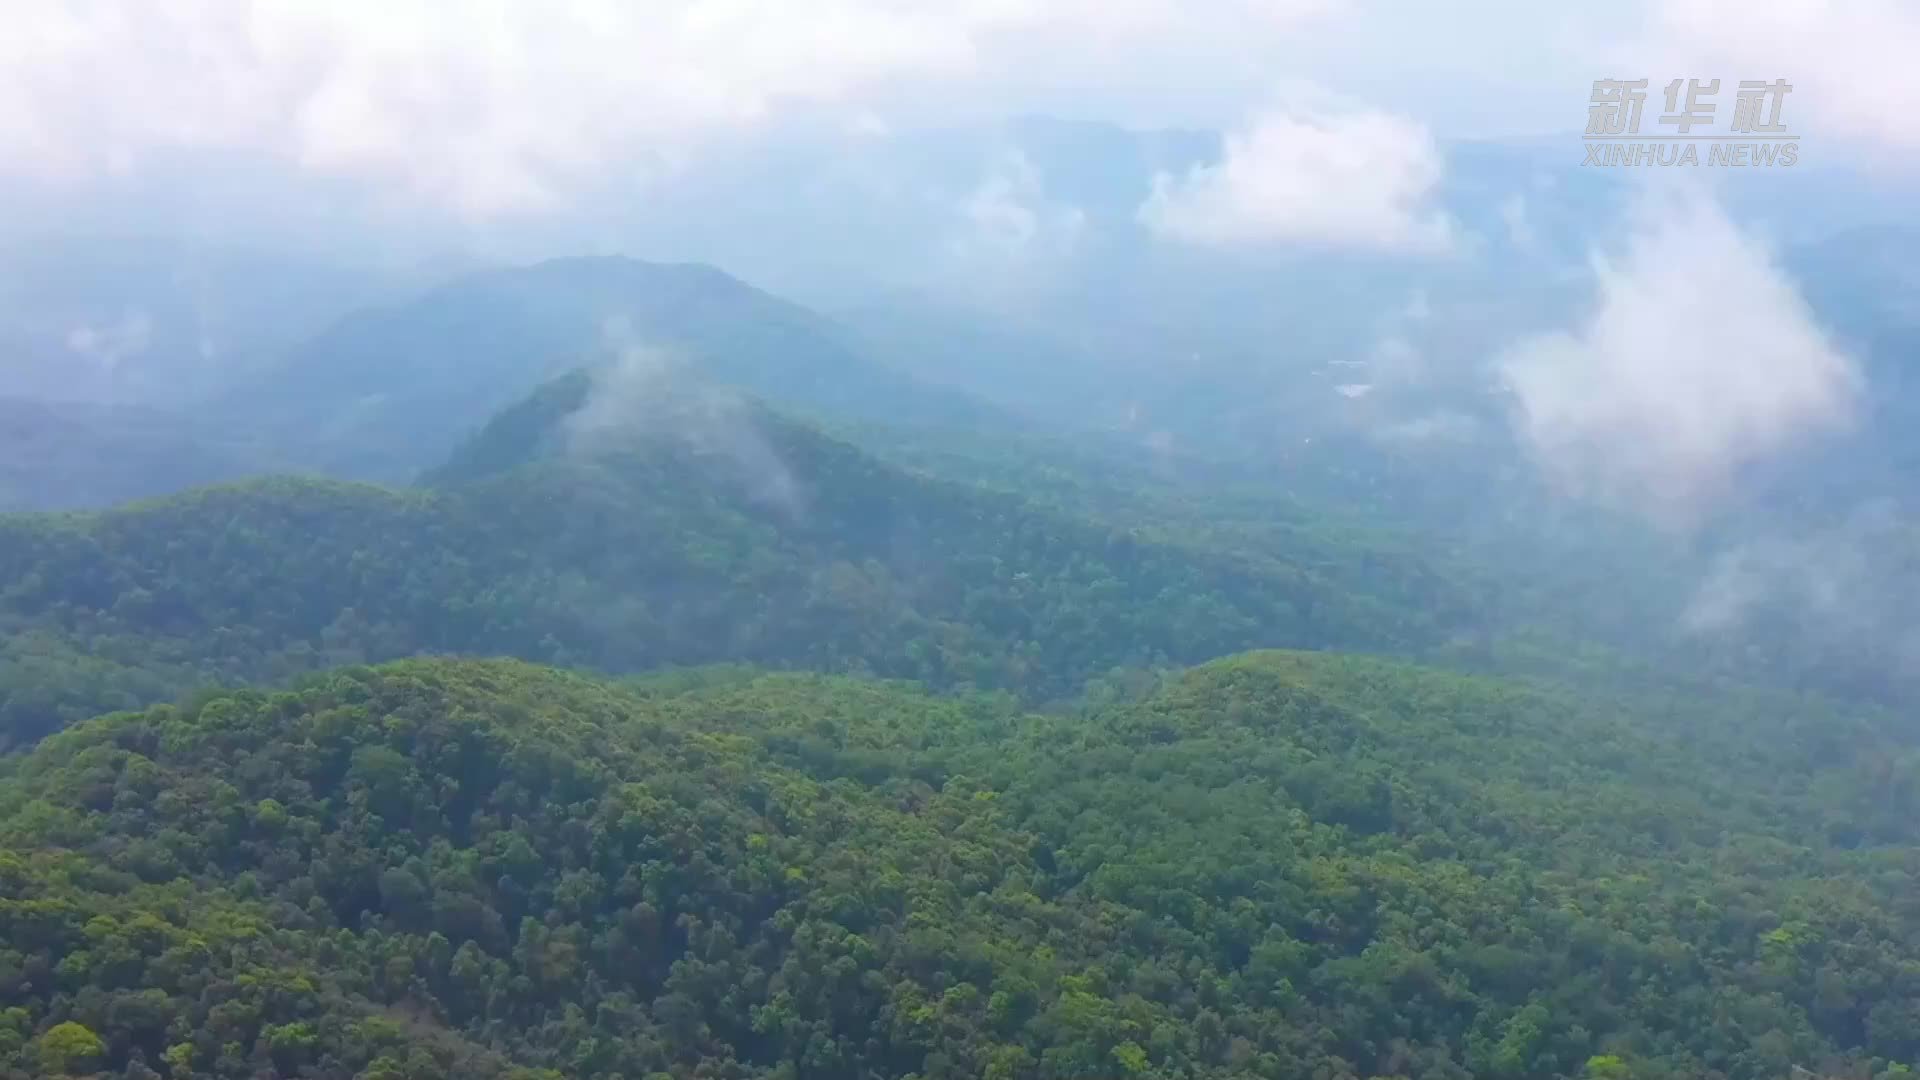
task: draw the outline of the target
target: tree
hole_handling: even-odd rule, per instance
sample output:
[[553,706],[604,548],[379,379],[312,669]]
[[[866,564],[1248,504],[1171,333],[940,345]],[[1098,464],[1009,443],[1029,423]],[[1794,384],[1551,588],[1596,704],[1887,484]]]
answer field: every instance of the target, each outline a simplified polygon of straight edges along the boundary
[[1631,1080],[1632,1073],[1626,1062],[1620,1056],[1609,1054],[1590,1057],[1586,1062],[1584,1076],[1586,1080]]
[[69,1021],[55,1025],[42,1034],[37,1041],[36,1051],[41,1066],[52,1074],[72,1074],[88,1068],[105,1055],[107,1047],[94,1032],[80,1024]]

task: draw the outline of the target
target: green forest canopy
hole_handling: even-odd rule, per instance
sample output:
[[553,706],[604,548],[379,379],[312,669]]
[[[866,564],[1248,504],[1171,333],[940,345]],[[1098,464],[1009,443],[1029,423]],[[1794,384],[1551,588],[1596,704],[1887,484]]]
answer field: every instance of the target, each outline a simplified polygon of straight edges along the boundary
[[514,662],[418,660],[316,676],[292,692],[233,691],[82,723],[10,762],[0,788],[0,1075],[40,1076],[63,1067],[171,1077],[1256,1077],[1785,1077],[1793,1066],[1889,1077],[1920,1053],[1920,970],[1913,842],[1920,762],[1890,719],[1822,717],[1756,702],[1676,726],[1662,702],[1605,703],[1526,686],[1324,654],[1257,653],[1203,666],[1143,700],[1077,716],[1025,716],[1001,698],[930,696],[904,685],[727,670],[617,685]]
[[[508,409],[412,489],[280,477],[188,492],[100,513],[0,516],[0,742],[32,748],[0,760],[0,1076],[324,1080],[945,1077],[1654,1078],[1894,1077],[1920,1057],[1919,752],[1899,714],[1779,693],[1620,677],[1620,658],[1592,649],[1553,654],[1549,671],[1607,671],[1575,691],[1359,659],[1355,651],[1514,668],[1483,578],[1397,540],[1269,499],[1097,485],[988,457],[938,479],[706,387],[656,386],[644,432],[582,450],[576,421],[596,376],[576,371]],[[721,662],[913,680],[908,683],[701,666],[620,683],[515,661],[431,659],[348,667],[417,654],[491,654],[618,675]]]

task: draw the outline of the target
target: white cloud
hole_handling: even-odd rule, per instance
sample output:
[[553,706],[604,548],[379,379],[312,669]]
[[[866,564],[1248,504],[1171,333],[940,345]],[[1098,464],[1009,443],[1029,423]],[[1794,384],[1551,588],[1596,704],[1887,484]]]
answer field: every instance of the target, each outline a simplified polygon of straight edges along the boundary
[[1432,252],[1447,249],[1453,241],[1454,225],[1430,204],[1443,173],[1442,158],[1430,133],[1416,122],[1378,110],[1285,108],[1266,113],[1228,139],[1222,161],[1193,168],[1186,176],[1159,175],[1151,198],[1139,209],[1140,220],[1163,235],[1186,242],[1212,246],[1295,244]]
[[1011,150],[1000,156],[980,183],[957,206],[959,226],[950,244],[954,253],[964,259],[1023,260],[1070,255],[1085,226],[1085,213],[1076,207],[1048,200],[1040,173],[1023,153]]
[[1595,254],[1596,304],[1588,320],[1571,331],[1535,337],[1513,346],[1498,362],[1517,403],[1517,424],[1547,470],[1571,489],[1612,501],[1635,504],[1669,521],[1686,521],[1722,490],[1739,467],[1784,449],[1802,436],[1846,423],[1861,386],[1854,362],[1835,349],[1762,242],[1736,227],[1712,200],[1694,193],[1649,198],[1639,208],[1624,254],[1617,263]]
[[[907,130],[926,112],[986,116],[1039,111],[1133,123],[1217,124],[1287,77],[1342,82],[1380,101],[1401,101],[1454,135],[1460,123],[1535,131],[1579,123],[1585,82],[1600,74],[1788,79],[1797,85],[1786,116],[1810,138],[1852,137],[1920,150],[1920,10],[1908,0],[1645,0],[1600,14],[1501,0],[1441,9],[1404,0],[1223,0],[1197,7],[1169,0],[480,0],[456,6],[434,0],[70,0],[12,4],[0,42],[0,170],[69,175],[134,170],[151,157],[179,150],[255,151],[327,176],[346,176],[474,216],[561,203],[585,188],[681,167],[709,140],[823,109],[832,130]],[[1255,215],[1288,237],[1301,235],[1296,217]],[[1419,155],[1384,157],[1402,175],[1419,176]],[[1408,222],[1388,215],[1385,234],[1405,244]],[[1382,231],[1347,220],[1340,242]],[[1430,240],[1431,217],[1415,212],[1413,236]]]
[[583,184],[676,164],[703,137],[747,128],[800,106],[842,109],[853,123],[923,93],[936,99],[983,98],[1052,81],[1066,87],[1089,76],[1142,79],[1155,53],[1235,59],[1250,68],[1260,43],[1281,40],[1301,21],[1338,5],[1338,0],[1232,0],[1199,19],[1175,0],[569,0],[483,0],[456,8],[435,0],[80,0],[74,3],[16,5],[0,38],[0,168],[71,174],[130,168],[148,153],[184,149],[257,150],[326,174],[375,180],[472,214],[541,207]]
[[1920,7],[1907,0],[1671,0],[1651,6],[1642,52],[1669,66],[1646,73],[1656,85],[1675,77],[1722,78],[1719,112],[1727,116],[1738,81],[1786,79],[1795,88],[1785,101],[1781,120],[1806,139],[1843,138],[1907,152],[1920,151],[1920,67],[1912,61],[1920,51]]
[[1363,360],[1353,362],[1364,369],[1371,384],[1396,389],[1404,389],[1424,382],[1429,373],[1427,358],[1414,340],[1434,315],[1427,290],[1417,287],[1402,306],[1388,313],[1381,321],[1379,331]]
[[130,311],[116,322],[104,324],[82,324],[71,329],[64,340],[69,351],[92,362],[109,374],[117,370],[122,361],[138,357],[152,347],[153,321],[145,311]]
[[1427,373],[1426,359],[1420,349],[1400,333],[1390,333],[1376,341],[1368,356],[1367,369],[1375,381],[1402,387],[1422,381]]

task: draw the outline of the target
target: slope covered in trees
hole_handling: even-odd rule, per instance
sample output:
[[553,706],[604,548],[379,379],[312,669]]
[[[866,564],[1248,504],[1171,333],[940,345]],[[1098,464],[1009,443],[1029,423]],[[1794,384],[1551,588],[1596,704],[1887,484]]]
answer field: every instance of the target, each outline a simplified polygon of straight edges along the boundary
[[1343,589],[1367,592],[1379,573],[1420,573],[1475,598],[1474,647],[1458,657],[1476,671],[1538,675],[1604,689],[1624,682],[1687,685],[1759,685],[1908,708],[1920,702],[1920,673],[1910,615],[1920,604],[1920,530],[1904,499],[1874,499],[1856,504],[1760,500],[1696,529],[1660,527],[1614,508],[1580,504],[1540,488],[1503,492],[1483,469],[1478,500],[1434,483],[1423,498],[1406,498],[1420,478],[1355,453],[1334,453],[1291,472],[1228,462],[1171,448],[1145,450],[1120,441],[1056,436],[983,436],[959,432],[843,424],[834,429],[892,462],[1028,499],[1067,514],[1243,559],[1280,552]]
[[[442,652],[505,655],[618,672],[727,660],[910,677],[943,687],[1006,688],[1036,702],[1076,698],[1115,669],[1180,666],[1253,646],[1286,646],[1438,653],[1473,619],[1470,598],[1404,555],[1331,544],[1238,556],[1040,508],[1022,499],[910,473],[704,385],[645,383],[634,407],[582,373],[559,380],[500,417],[432,477],[431,487],[401,491],[314,480],[276,479],[210,488],[97,514],[0,516],[0,734],[20,743],[95,712],[150,703],[207,682],[266,682],[336,664]],[[1344,560],[1339,583],[1316,562]]]
[[1317,654],[1264,653],[1208,664],[1143,700],[1081,716],[1021,717],[997,699],[932,698],[906,687],[809,676],[706,671],[619,687],[512,662],[420,661],[328,674],[286,693],[236,692],[89,721],[44,742],[0,775],[0,1074],[198,1078],[651,1077],[1593,1077],[1774,1079],[1802,1066],[1835,1075],[1895,1078],[1919,1055],[1915,750],[1893,723],[1754,701],[1602,704],[1528,687]]

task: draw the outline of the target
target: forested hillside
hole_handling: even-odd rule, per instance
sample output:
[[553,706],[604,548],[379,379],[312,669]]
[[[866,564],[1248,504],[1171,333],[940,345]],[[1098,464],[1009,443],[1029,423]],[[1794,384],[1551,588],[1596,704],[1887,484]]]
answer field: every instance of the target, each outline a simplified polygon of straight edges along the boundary
[[[1455,461],[1340,452],[1301,456],[1286,470],[1260,468],[1178,449],[1150,449],[1092,436],[997,436],[868,425],[839,425],[835,429],[891,462],[1029,499],[1068,514],[1254,561],[1271,552],[1310,566],[1339,588],[1366,591],[1383,567],[1411,568],[1473,599],[1480,628],[1472,649],[1455,655],[1474,670],[1548,677],[1604,690],[1625,683],[1765,686],[1870,703],[1920,703],[1920,644],[1909,615],[1920,606],[1920,531],[1904,494],[1852,505],[1829,483],[1831,501],[1761,496],[1697,530],[1656,526],[1614,509],[1568,501],[1535,481],[1483,480],[1475,494],[1461,494],[1476,474]],[[1800,478],[1807,484],[1822,470],[1863,477],[1865,472],[1832,459]],[[1878,469],[1900,472],[1897,452],[1876,455]]]
[[1720,716],[1709,702],[1605,702],[1337,656],[1275,653],[1232,658],[1197,670],[1145,700],[1081,716],[1023,717],[998,700],[931,698],[909,688],[804,676],[709,672],[618,687],[517,663],[420,661],[321,675],[296,691],[227,693],[82,723],[7,765],[0,790],[0,1068],[6,1075],[200,1078],[653,1077],[1089,1077],[1785,1078],[1796,1065],[1843,1076],[1895,1077],[1919,1051],[1914,748],[1892,723],[1746,702]]
[[[1920,2],[1556,5],[1134,0],[489,0],[485,1],[9,3],[0,30],[0,1080],[1920,1080],[1920,105]],[[1603,168],[1599,149],[1740,171]]]
[[1078,698],[1116,670],[1176,667],[1250,647],[1285,646],[1435,654],[1477,628],[1471,598],[1406,553],[1328,539],[1240,555],[1038,507],[1023,498],[912,474],[736,398],[702,387],[660,390],[627,427],[584,429],[593,380],[583,372],[554,383],[496,420],[420,489],[402,491],[316,480],[273,479],[209,488],[96,514],[0,516],[0,737],[19,743],[98,711],[144,705],[206,683],[270,683],[323,666],[441,652],[511,656],[618,672],[727,660],[915,678],[937,687],[1006,688],[1035,703]]

